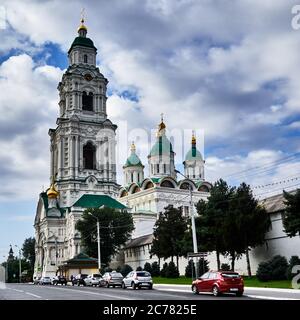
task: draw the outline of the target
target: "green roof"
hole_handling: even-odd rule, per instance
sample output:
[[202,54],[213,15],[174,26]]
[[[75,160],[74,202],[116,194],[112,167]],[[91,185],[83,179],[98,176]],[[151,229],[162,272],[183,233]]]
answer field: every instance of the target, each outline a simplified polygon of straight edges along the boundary
[[117,209],[124,209],[128,208],[116,200],[107,195],[100,195],[86,194],[82,196],[81,197],[81,198],[75,202],[73,206],[75,207],[90,208],[98,208],[102,206],[104,206]]
[[85,262],[90,261],[88,262],[93,262],[98,261],[94,258],[92,258],[87,255],[83,253],[79,253],[79,254],[68,260],[68,262],[79,262],[83,261]]
[[70,52],[74,46],[80,46],[92,48],[96,50],[97,50],[95,46],[94,45],[93,41],[89,38],[84,37],[80,36],[79,36],[75,38],[68,52],[69,54]]
[[187,153],[185,159],[186,161],[193,160],[201,160],[203,161],[202,155],[201,154],[196,147],[192,147]]
[[172,145],[171,143],[165,135],[159,136],[156,142],[152,148],[150,154],[150,156],[162,155],[163,154],[168,155],[173,152]]
[[143,163],[142,165],[140,158],[135,154],[137,153],[132,152],[130,156],[128,157],[124,166],[125,169],[125,167],[136,166],[143,166]]

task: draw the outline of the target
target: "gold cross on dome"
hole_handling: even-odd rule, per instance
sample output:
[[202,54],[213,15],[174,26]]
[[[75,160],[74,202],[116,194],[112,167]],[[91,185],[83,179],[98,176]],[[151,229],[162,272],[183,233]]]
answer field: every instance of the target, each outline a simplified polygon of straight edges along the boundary
[[161,113],[161,122],[163,122],[163,119],[164,113]]
[[84,22],[85,18],[85,8],[82,8],[81,13],[81,21]]

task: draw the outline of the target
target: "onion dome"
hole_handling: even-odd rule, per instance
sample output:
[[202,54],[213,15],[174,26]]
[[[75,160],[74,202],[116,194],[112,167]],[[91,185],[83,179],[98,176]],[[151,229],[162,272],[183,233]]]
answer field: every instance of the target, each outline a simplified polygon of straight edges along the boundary
[[79,25],[77,32],[78,30],[78,34],[81,30],[85,30],[87,33],[87,28],[84,24],[84,18],[82,18],[81,21],[80,27]]
[[53,199],[57,198],[59,194],[59,193],[55,188],[54,184],[53,182],[47,192],[47,194],[48,198]]
[[129,157],[128,157],[124,166],[122,167],[124,168],[134,166],[142,166],[143,168],[143,165],[140,159],[137,155],[136,152],[136,148],[134,142],[132,142],[131,147],[131,153]]
[[203,161],[203,158],[201,154],[196,147],[196,138],[194,132],[193,133],[191,143],[191,148],[187,153],[185,157],[185,161],[199,160]]

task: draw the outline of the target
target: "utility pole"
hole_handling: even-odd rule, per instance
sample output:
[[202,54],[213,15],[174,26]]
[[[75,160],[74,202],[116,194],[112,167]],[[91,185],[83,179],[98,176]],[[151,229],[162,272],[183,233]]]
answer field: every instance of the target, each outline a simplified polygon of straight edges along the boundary
[[19,283],[21,283],[21,276],[22,272],[21,267],[21,250],[16,244],[15,247],[17,247],[19,251]]
[[[189,212],[191,220],[192,228],[193,247],[193,249],[194,253],[198,253],[198,249],[196,233],[195,220],[194,208],[193,199],[193,194],[192,187],[189,183],[190,202],[190,208]],[[196,257],[195,273],[196,279],[199,277],[198,262]],[[188,179],[188,177],[187,177],[179,171],[177,170],[174,171],[179,174],[185,178],[186,179]]]
[[[89,212],[88,214],[97,220],[97,235],[98,251],[98,264],[99,274],[101,271],[101,256],[100,239],[100,227],[99,218],[94,216],[93,214]],[[102,208],[101,206],[100,208]]]

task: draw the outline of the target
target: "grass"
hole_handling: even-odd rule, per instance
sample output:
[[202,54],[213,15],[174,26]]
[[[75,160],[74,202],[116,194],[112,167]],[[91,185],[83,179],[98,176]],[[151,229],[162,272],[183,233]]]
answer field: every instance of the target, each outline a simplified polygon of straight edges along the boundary
[[[291,281],[287,280],[282,280],[263,282],[259,281],[256,277],[248,277],[244,276],[244,282],[246,287],[251,287],[272,288],[282,288],[291,289]],[[192,281],[192,279],[184,276],[180,276],[179,278],[169,278],[157,277],[153,277],[153,280],[154,284],[170,284],[187,285],[191,285]]]

